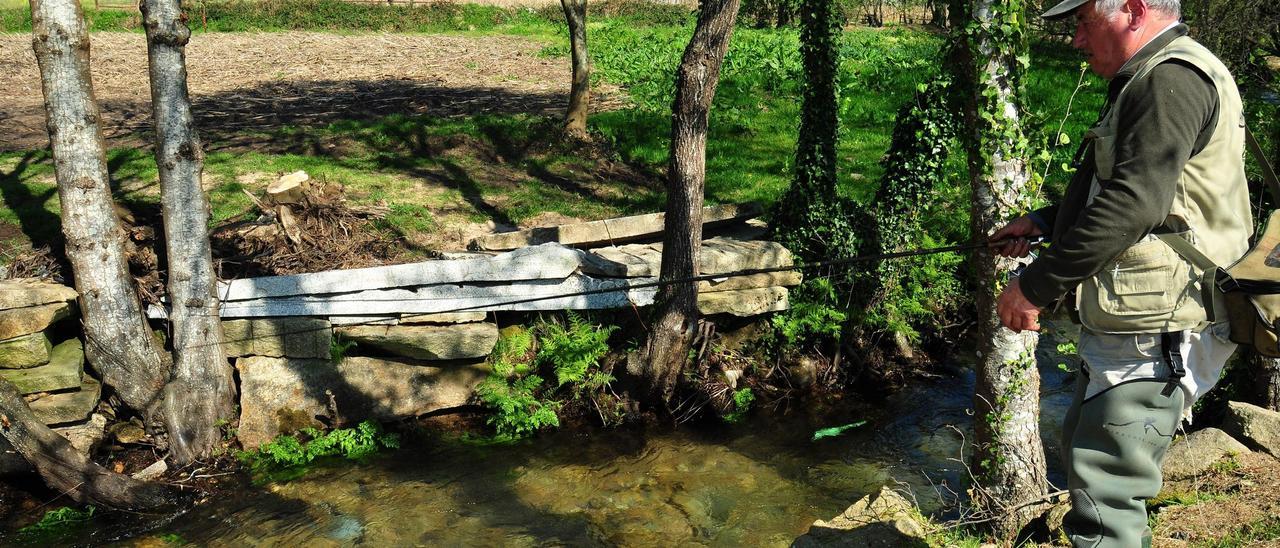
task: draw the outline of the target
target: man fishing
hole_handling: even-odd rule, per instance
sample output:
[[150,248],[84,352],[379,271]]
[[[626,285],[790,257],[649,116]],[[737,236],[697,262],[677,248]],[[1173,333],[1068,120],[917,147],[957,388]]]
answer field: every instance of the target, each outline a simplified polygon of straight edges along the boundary
[[1062,443],[1072,508],[1064,523],[1074,547],[1150,546],[1145,500],[1158,494],[1161,484],[1160,465],[1179,422],[1194,401],[1212,386],[1236,345],[1227,341],[1221,324],[1209,325],[1198,269],[1187,256],[1198,251],[1218,265],[1229,265],[1245,253],[1252,227],[1243,158],[1245,133],[1242,104],[1231,74],[1211,52],[1187,36],[1188,28],[1180,22],[1180,0],[1064,0],[1042,15],[1045,19],[1075,18],[1073,46],[1087,55],[1091,70],[1109,81],[1107,100],[1094,127],[1088,131],[1076,156],[1077,170],[1060,203],[1018,218],[991,236],[1000,255],[1026,257],[1030,248],[1023,238],[1046,235],[1052,243],[1003,291],[996,304],[1003,325],[1015,331],[1039,329],[1039,311],[1057,300],[1074,303],[1083,329],[1077,347],[1083,363],[1074,398],[1065,418]]

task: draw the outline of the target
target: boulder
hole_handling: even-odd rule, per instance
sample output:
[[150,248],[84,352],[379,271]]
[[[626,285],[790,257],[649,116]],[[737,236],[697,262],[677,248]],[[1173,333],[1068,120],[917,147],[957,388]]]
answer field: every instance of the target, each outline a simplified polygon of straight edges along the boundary
[[10,339],[43,331],[50,327],[53,323],[71,316],[74,309],[70,303],[62,302],[12,309],[0,310],[0,339]]
[[1227,418],[1223,426],[1224,430],[1236,438],[1261,448],[1273,456],[1280,457],[1280,412],[1271,411],[1254,405],[1238,402],[1229,402]]
[[[776,242],[758,240],[748,241],[717,237],[703,241],[700,257],[700,274],[711,275],[745,270],[787,267],[794,265],[792,254],[784,247]],[[597,270],[594,263],[583,264],[584,273],[609,276],[618,275],[625,277],[657,277],[660,271],[662,243],[634,244],[596,249],[592,251],[594,255],[613,264],[610,268]]]
[[35,279],[17,279],[0,281],[0,310],[33,307],[46,304],[59,303],[67,303],[75,300],[79,295],[73,288]]
[[79,389],[74,391],[48,394],[27,403],[32,411],[43,424],[50,425],[74,422],[83,420],[89,416],[97,406],[101,395],[101,386],[99,382],[91,377],[85,376]]
[[267,318],[223,321],[225,348],[228,357],[258,356],[325,359],[330,356],[332,341],[332,328],[327,320],[315,318],[292,317],[288,318]]
[[106,417],[96,413],[91,416],[89,420],[81,424],[52,428],[52,430],[66,438],[77,451],[84,455],[90,455],[102,441],[105,436]]
[[1191,433],[1174,443],[1167,452],[1162,468],[1164,478],[1168,480],[1186,479],[1202,474],[1224,457],[1240,455],[1251,452],[1247,447],[1221,430],[1214,428],[1205,428]]
[[453,360],[485,357],[491,353],[498,338],[498,327],[491,323],[470,323],[444,326],[428,325],[370,325],[337,327],[336,331],[342,338],[353,340],[359,344],[377,348],[401,356],[424,360]]
[[698,298],[698,307],[700,312],[707,315],[716,314],[728,314],[741,317],[747,317],[772,312],[782,311],[789,308],[788,289],[781,287],[723,291],[708,293],[699,293]]
[[867,496],[855,503],[838,516],[828,521],[819,520],[813,523],[807,534],[796,539],[792,546],[801,548],[842,546],[855,547],[880,547],[925,546],[926,529],[917,518],[912,504],[896,492],[883,486],[878,494]]
[[278,180],[269,184],[266,190],[266,194],[270,201],[276,204],[293,204],[301,202],[309,185],[307,184],[310,178],[306,172],[301,170],[281,176]]
[[[316,417],[328,417],[332,422],[347,424],[367,418],[389,420],[415,416],[440,409],[464,405],[490,370],[481,363],[432,365],[406,360],[387,360],[363,357],[347,357],[337,364],[329,360],[287,359],[263,357],[250,357],[236,360],[241,380],[241,413],[238,433],[241,443],[247,448],[256,447],[281,434],[320,424]],[[335,408],[339,417],[333,417]]]
[[25,369],[48,363],[52,346],[46,335],[42,331],[6,340],[0,341],[0,369]]
[[[582,247],[591,247],[597,245],[608,245],[648,238],[659,238],[664,230],[665,213],[655,213],[525,230],[481,236],[472,241],[469,247],[478,250],[508,250],[551,242]],[[704,225],[711,225],[758,216],[761,211],[759,205],[747,203],[710,206],[704,208],[702,219]]]
[[0,369],[0,377],[11,382],[23,395],[39,392],[48,392],[80,387],[83,381],[84,352],[79,340],[72,339],[55,346],[50,353],[49,363],[33,368],[16,370]]

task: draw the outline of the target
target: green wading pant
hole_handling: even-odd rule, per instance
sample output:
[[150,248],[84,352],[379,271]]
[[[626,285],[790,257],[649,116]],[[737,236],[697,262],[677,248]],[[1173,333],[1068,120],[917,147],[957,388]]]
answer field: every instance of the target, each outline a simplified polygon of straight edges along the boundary
[[1123,548],[1150,546],[1152,533],[1147,525],[1146,500],[1157,495],[1162,484],[1161,463],[1181,419],[1184,392],[1166,379],[1145,379],[1123,382],[1085,399],[1088,378],[1083,367],[1077,379],[1075,396],[1064,420],[1062,441],[1072,509],[1064,519],[1064,526],[1074,547]]

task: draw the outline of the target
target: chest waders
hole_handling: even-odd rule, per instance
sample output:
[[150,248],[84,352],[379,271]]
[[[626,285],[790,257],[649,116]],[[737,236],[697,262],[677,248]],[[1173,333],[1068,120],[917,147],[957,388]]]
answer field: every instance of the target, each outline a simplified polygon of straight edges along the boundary
[[[1105,271],[1083,283],[1077,291],[1081,320],[1090,332],[1114,337],[1126,334],[1159,334],[1158,366],[1153,377],[1127,380],[1088,396],[1088,363],[1079,375],[1074,398],[1064,421],[1062,447],[1072,506],[1063,523],[1074,547],[1127,548],[1151,545],[1151,532],[1147,525],[1146,500],[1157,495],[1162,483],[1161,464],[1181,419],[1185,394],[1178,383],[1186,373],[1181,349],[1184,330],[1204,329],[1206,315],[1198,284],[1198,272],[1163,241],[1147,238],[1120,255]],[[1160,62],[1176,59],[1193,65],[1215,82],[1219,101],[1219,123],[1204,152],[1189,160],[1182,174],[1170,219],[1179,221],[1181,236],[1206,253],[1220,254],[1227,264],[1244,253],[1249,230],[1247,188],[1243,181],[1243,115],[1238,93],[1226,68],[1203,47],[1184,36],[1173,41],[1141,66],[1131,82],[1143,77]],[[1128,98],[1122,90],[1109,111],[1090,133],[1096,161],[1094,187],[1110,177],[1115,163],[1116,112]]]

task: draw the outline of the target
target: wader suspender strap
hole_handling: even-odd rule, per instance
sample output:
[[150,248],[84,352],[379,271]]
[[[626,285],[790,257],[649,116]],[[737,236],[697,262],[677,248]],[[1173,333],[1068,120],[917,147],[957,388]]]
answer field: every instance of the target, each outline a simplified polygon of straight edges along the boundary
[[1161,334],[1161,352],[1163,360],[1170,367],[1170,381],[1161,394],[1167,397],[1179,386],[1179,382],[1186,373],[1180,349],[1183,338],[1183,332],[1167,332]]

